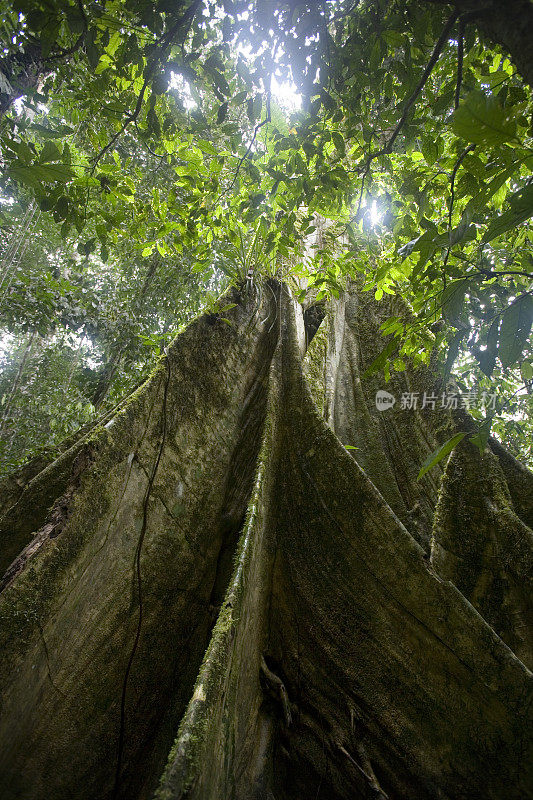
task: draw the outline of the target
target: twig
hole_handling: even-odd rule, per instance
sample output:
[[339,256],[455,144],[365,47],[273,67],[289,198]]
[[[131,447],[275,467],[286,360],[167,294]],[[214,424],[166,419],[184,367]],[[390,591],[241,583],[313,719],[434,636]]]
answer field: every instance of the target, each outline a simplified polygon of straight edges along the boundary
[[[468,153],[475,149],[475,145],[473,144],[465,148],[458,158],[454,166],[451,177],[450,190],[450,201],[448,217],[448,227],[449,235],[451,232],[453,211],[455,199],[455,181],[458,170],[462,162]],[[447,249],[443,264],[443,274],[444,288],[446,288],[446,277],[445,270],[451,250],[452,245],[450,243]]]
[[356,213],[354,218],[357,222],[361,208],[366,178],[367,178],[370,171],[370,160],[366,166],[365,170],[362,176],[360,192],[359,197]]
[[244,155],[240,158],[234,176],[230,185],[226,191],[221,196],[218,200],[218,203],[226,193],[227,195],[233,188],[236,182],[241,166],[248,156],[255,142],[258,133],[261,128],[271,121],[270,104],[270,89],[267,95],[267,112],[264,120],[256,125],[253,134],[252,138]]
[[359,756],[363,762],[365,769],[364,769],[343,746],[337,743],[337,746],[339,750],[359,771],[364,777],[376,795],[377,800],[389,800],[388,796],[382,790],[373,770],[365,750],[361,743],[357,748]]
[[457,77],[455,93],[455,109],[458,108],[460,100],[460,92],[462,83],[463,71],[464,47],[464,39],[465,21],[461,16],[459,19],[457,52]]
[[264,656],[261,659],[261,671],[273,691],[278,694],[282,704],[285,720],[287,727],[291,726],[292,720],[292,716],[287,691],[281,679],[270,670],[265,661]]
[[[167,154],[166,152],[161,155],[152,150],[146,142],[144,142],[143,145],[150,154],[161,161],[166,158]],[[135,126],[137,131],[141,136],[141,132],[139,128],[137,120],[135,120]],[[160,165],[158,165],[158,170]]]

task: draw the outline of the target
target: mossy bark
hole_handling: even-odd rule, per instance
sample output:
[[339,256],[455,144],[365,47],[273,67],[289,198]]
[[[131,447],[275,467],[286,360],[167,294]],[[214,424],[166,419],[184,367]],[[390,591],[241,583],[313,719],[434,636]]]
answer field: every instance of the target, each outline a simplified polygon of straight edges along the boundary
[[[530,638],[524,566],[531,553],[527,492],[531,475],[494,445],[481,460],[467,449],[451,458],[441,486],[442,469],[418,484],[415,479],[422,460],[457,422],[452,416],[374,408],[377,379],[367,382],[361,376],[379,348],[379,314],[371,301],[354,293],[340,301],[312,342],[303,373],[304,328],[300,310],[278,284],[250,296],[235,294],[228,324],[212,314],[195,322],[177,339],[148,383],[106,424],[34,478],[6,516],[16,528],[22,556],[10,567],[0,599],[1,645],[0,797],[10,799],[114,798],[172,800],[267,800],[399,798],[447,800],[532,797]],[[407,372],[390,391],[429,391],[430,371]],[[34,538],[22,523],[26,514],[41,526]],[[56,493],[49,518],[42,502]],[[9,554],[16,539],[5,534]]]
[[533,668],[533,536],[531,529],[515,513],[507,482],[498,459],[489,449],[482,456],[475,446],[464,441],[450,457],[447,467],[434,525],[431,552],[431,563],[442,577],[453,582],[529,669]]
[[[83,470],[71,487],[71,470],[53,464],[34,480],[24,496],[26,514],[47,515],[42,503],[51,473],[62,475],[62,517],[58,525],[46,524],[29,545],[30,551],[12,566],[1,599],[1,764],[3,797],[148,797],[158,777],[188,698],[218,610],[220,572],[224,570],[223,547],[244,517],[259,445],[266,395],[265,379],[276,334],[264,318],[270,311],[251,299],[236,306],[231,325],[215,317],[202,318],[180,336],[150,380],[110,422],[81,445],[86,453]],[[240,472],[238,480],[228,481],[235,463]],[[16,520],[25,517],[19,499]],[[114,781],[120,751],[119,780]],[[70,454],[59,459],[70,465]]]
[[[440,467],[435,473],[428,473],[419,483],[416,476],[427,454],[436,448],[442,433],[440,429],[450,425],[449,415],[443,415],[437,404],[435,413],[422,412],[423,394],[432,395],[437,391],[436,378],[426,367],[414,372],[393,373],[389,382],[385,383],[382,373],[364,378],[365,372],[385,346],[379,327],[388,313],[404,313],[404,309],[385,302],[378,306],[369,292],[359,292],[355,289],[334,302],[327,324],[327,347],[318,339],[314,340],[306,357],[304,370],[318,407],[323,409],[324,419],[342,442],[352,448],[351,453],[379,490],[389,505],[420,544],[428,549],[434,511],[438,496]],[[395,397],[397,406],[390,412],[376,408],[376,392],[383,388]],[[417,407],[401,413],[400,407],[402,395],[417,395]],[[316,371],[317,349],[322,348],[319,360],[323,360],[322,383]]]

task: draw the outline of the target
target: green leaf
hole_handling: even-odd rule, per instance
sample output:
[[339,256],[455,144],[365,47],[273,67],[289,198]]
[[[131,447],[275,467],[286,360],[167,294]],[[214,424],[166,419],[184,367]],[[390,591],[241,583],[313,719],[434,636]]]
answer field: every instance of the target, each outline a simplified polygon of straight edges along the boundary
[[481,454],[483,454],[489,438],[491,429],[492,421],[492,417],[489,417],[480,427],[475,435],[471,437],[470,441],[477,446]]
[[466,279],[459,279],[451,282],[443,291],[441,297],[442,314],[447,321],[453,324],[459,320],[463,311],[466,293],[470,282]]
[[69,203],[68,199],[65,195],[61,195],[58,199],[55,205],[55,210],[59,215],[62,219],[66,219],[69,211]]
[[62,138],[71,134],[74,133],[74,129],[66,125],[61,125],[57,128],[53,129],[38,123],[34,123],[30,126],[32,130],[37,130],[41,136],[43,136],[46,138]]
[[209,141],[200,139],[196,143],[199,148],[204,152],[211,155],[217,155],[217,151],[215,147]]
[[455,361],[459,353],[461,342],[470,331],[469,327],[464,329],[461,329],[455,333],[448,347],[446,362],[444,370],[444,383],[446,383],[449,377]]
[[421,256],[421,260],[425,263],[434,254],[436,247],[433,234],[429,231],[427,231],[417,238],[409,242],[398,249],[398,253],[402,260],[406,258],[414,252],[420,252]]
[[238,105],[242,104],[247,97],[248,94],[249,93],[245,90],[238,93],[232,97],[231,102],[234,105]]
[[427,163],[431,166],[435,163],[439,155],[438,145],[432,138],[426,137],[422,140],[421,147],[421,151]]
[[474,225],[470,225],[471,219],[471,215],[469,210],[465,210],[458,225],[447,233],[435,237],[434,242],[436,244],[442,244],[443,246],[452,247],[460,242],[471,241],[477,239],[477,231]]
[[67,23],[70,29],[73,34],[78,35],[82,33],[85,29],[85,21],[83,16],[77,8],[68,7],[66,11]]
[[52,13],[47,21],[47,23],[40,31],[40,40],[42,51],[42,56],[46,58],[50,53],[57,40],[60,29],[60,19],[53,15],[53,5],[50,10]]
[[77,248],[79,252],[83,254],[88,255],[94,251],[96,243],[96,239],[94,237],[83,243],[79,243]]
[[55,143],[51,141],[46,141],[41,151],[39,158],[40,163],[62,160],[61,152]]
[[399,31],[393,30],[386,30],[382,31],[381,35],[387,44],[393,47],[399,47],[403,45],[404,41],[404,37]]
[[483,238],[482,242],[487,243],[530,218],[533,214],[533,184],[516,191],[509,199],[511,209],[498,217],[491,222],[488,229]]
[[263,99],[261,94],[257,94],[253,99],[253,116],[254,120],[258,120],[260,118],[261,114]]
[[441,461],[454,450],[453,449],[468,435],[467,432],[461,432],[454,436],[430,454],[424,463],[416,479],[420,480],[427,472]]
[[501,364],[505,368],[514,364],[520,357],[528,338],[533,322],[533,299],[531,295],[524,294],[508,307],[502,316],[498,353]]
[[91,68],[95,69],[98,64],[100,56],[100,51],[96,44],[97,32],[97,28],[91,28],[88,33],[85,45],[86,52],[88,61]]
[[40,165],[36,164],[28,167],[14,161],[10,167],[9,172],[10,176],[17,181],[29,186],[38,187],[42,183],[54,182],[56,181],[66,183],[76,176],[73,170],[66,166],[49,164],[45,165]]
[[220,106],[217,113],[217,122],[219,125],[223,123],[226,118],[228,110],[228,103],[229,102],[225,101]]
[[121,33],[117,30],[111,37],[109,43],[106,48],[106,50],[109,54],[113,57],[118,47],[121,42]]
[[492,323],[489,329],[487,337],[487,345],[486,350],[478,352],[477,357],[479,362],[480,368],[487,377],[491,376],[495,366],[497,352],[498,338],[500,320],[497,318]]
[[320,99],[322,103],[327,111],[334,111],[337,107],[337,103],[329,93],[323,88],[320,93]]
[[503,144],[510,141],[516,141],[516,124],[512,107],[504,109],[499,103],[496,97],[492,96],[489,97],[477,90],[470,93],[451,116],[451,125],[455,134],[469,142],[489,146]]
[[524,361],[521,365],[521,373],[522,377],[525,381],[529,381],[533,379],[533,364],[528,361]]
[[222,73],[214,69],[209,70],[209,71],[214,83],[215,87],[226,97],[230,95],[230,88],[228,83],[225,77]]
[[393,338],[387,344],[380,354],[376,357],[365,371],[362,377],[365,378],[382,369],[387,363],[398,346],[398,341]]
[[342,156],[345,154],[345,144],[343,136],[337,131],[332,131],[332,139],[334,143],[336,148]]

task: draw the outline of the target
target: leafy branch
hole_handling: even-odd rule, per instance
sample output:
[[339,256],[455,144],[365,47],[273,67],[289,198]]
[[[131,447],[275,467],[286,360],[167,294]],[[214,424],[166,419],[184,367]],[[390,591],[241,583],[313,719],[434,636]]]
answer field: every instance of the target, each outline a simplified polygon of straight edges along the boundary
[[[457,160],[452,171],[450,185],[450,200],[448,216],[448,229],[450,236],[452,229],[452,220],[455,201],[455,182],[458,170],[467,154],[475,149],[475,145],[470,145],[464,149]],[[444,287],[446,287],[446,268],[452,246],[450,242],[446,252],[443,264],[443,277]]]
[[417,85],[405,104],[402,114],[391,135],[385,146],[369,154],[366,159],[363,166],[359,170],[362,175],[362,179],[360,194],[356,213],[350,221],[351,222],[358,218],[362,203],[365,181],[368,176],[372,162],[377,158],[383,155],[387,155],[391,153],[396,140],[407,120],[411,109],[416,102],[432,72],[449,37],[450,33],[458,18],[459,14],[456,10],[449,17],[434,48],[431,56]]
[[99,152],[93,159],[93,165],[90,174],[93,175],[97,165],[103,157],[114,145],[123,134],[132,122],[137,120],[142,108],[146,91],[156,69],[161,63],[163,55],[172,42],[176,35],[185,24],[191,23],[200,5],[202,0],[194,0],[187,10],[180,16],[176,22],[154,45],[156,52],[148,63],[144,71],[144,79],[134,110],[127,114],[123,124],[119,130],[112,138]]
[[70,48],[62,49],[58,52],[52,54],[44,59],[43,60],[44,64],[65,58],[77,52],[84,42],[89,28],[89,24],[82,0],[77,0],[78,8],[83,21],[83,30],[74,44]]
[[457,11],[454,11],[448,19],[435,46],[431,56],[417,85],[405,104],[402,114],[393,132],[386,145],[382,148],[369,155],[367,163],[383,155],[391,154],[394,143],[406,122],[410,111],[417,100],[432,72],[449,37],[450,33],[456,22],[459,16]]
[[222,198],[231,192],[236,182],[242,165],[250,153],[256,140],[258,133],[265,125],[271,122],[271,107],[270,103],[271,99],[271,93],[269,89],[266,96],[266,112],[265,119],[260,122],[255,126],[251,140],[243,156],[239,160],[232,180],[228,188],[221,194],[217,200],[218,204]]

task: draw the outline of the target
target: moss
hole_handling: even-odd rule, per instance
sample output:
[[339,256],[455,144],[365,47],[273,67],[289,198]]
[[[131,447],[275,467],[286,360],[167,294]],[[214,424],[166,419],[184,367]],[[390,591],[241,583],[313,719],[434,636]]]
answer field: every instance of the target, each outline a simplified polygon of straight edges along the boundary
[[[234,325],[208,325],[202,318],[180,336],[168,354],[170,377],[163,425],[163,391],[168,372],[166,360],[114,416],[112,425],[94,430],[88,439],[93,459],[82,474],[68,510],[68,519],[59,536],[46,542],[0,599],[2,654],[0,673],[3,691],[1,782],[29,799],[50,796],[101,797],[110,792],[115,768],[121,692],[138,620],[138,595],[133,573],[148,481],[160,452],[164,427],[166,434],[148,507],[147,526],[141,556],[142,589],[144,598],[142,628],[127,689],[125,747],[119,795],[128,798],[147,791],[158,775],[178,719],[183,711],[212,627],[209,605],[221,541],[220,523],[229,468],[238,439],[243,406],[272,342],[262,331],[248,325],[253,306],[233,308]],[[176,485],[182,486],[182,512],[177,520],[170,510],[176,504]],[[36,490],[27,502],[40,500]],[[52,760],[47,744],[55,742]]]
[[331,308],[321,323],[308,348],[303,361],[303,370],[314,401],[320,414],[324,416],[326,408],[326,380],[325,369],[328,353],[328,339],[330,334],[331,318]]
[[533,616],[531,604],[531,577],[533,565],[533,534],[514,513],[508,485],[498,460],[487,448],[482,457],[472,443],[464,442],[452,454],[447,466],[433,528],[431,559],[435,568],[444,578],[451,580],[528,667],[533,665],[533,642],[529,621]]
[[[212,798],[235,797],[236,754],[242,762],[244,752],[251,747],[251,741],[242,732],[243,723],[249,737],[248,714],[261,703],[258,680],[260,655],[264,637],[264,603],[267,589],[266,578],[268,571],[268,542],[271,532],[266,522],[266,510],[270,504],[271,480],[265,473],[274,470],[276,435],[273,420],[275,401],[271,390],[254,488],[248,508],[246,520],[236,553],[233,574],[212,634],[209,646],[199,672],[192,698],[181,724],[156,797],[161,800],[186,796]],[[251,571],[260,576],[257,581],[251,579]]]

